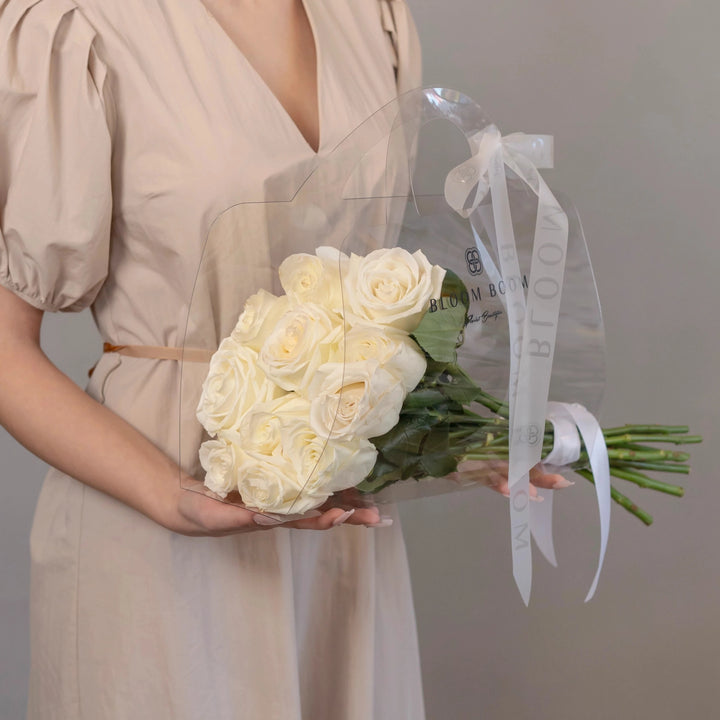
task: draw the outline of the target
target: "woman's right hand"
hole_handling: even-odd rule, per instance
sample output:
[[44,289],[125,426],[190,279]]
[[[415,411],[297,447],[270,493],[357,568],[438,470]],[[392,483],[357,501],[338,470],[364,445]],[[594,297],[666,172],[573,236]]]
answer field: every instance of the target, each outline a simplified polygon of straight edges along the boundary
[[234,504],[210,497],[198,481],[187,479],[184,484],[192,484],[189,488],[178,487],[174,492],[174,499],[167,511],[159,513],[158,521],[172,531],[191,536],[221,536],[270,529],[278,526],[310,530],[327,530],[344,523],[371,526],[384,524],[376,507],[358,508],[347,511],[339,507],[319,511],[318,515],[290,521],[275,520],[270,516],[257,513]]

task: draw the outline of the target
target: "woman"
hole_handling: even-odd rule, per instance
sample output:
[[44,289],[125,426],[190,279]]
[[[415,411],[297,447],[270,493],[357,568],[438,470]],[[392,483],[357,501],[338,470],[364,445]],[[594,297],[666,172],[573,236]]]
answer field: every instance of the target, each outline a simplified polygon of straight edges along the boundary
[[[262,200],[271,178],[295,176],[299,184],[316,160],[398,91],[420,84],[416,36],[402,0],[273,0],[151,0],[1,0],[0,35],[0,421],[22,443],[53,466],[43,485],[32,530],[30,719],[184,718],[418,720],[424,716],[410,583],[400,527],[374,510],[328,510],[319,517],[269,528],[258,515],[180,489],[176,422],[178,363],[147,352],[140,358],[109,351],[101,358],[85,393],[56,370],[38,347],[43,311],[75,311],[90,306],[103,338],[114,345],[176,348],[203,242],[213,218],[237,200]],[[297,529],[326,530],[345,523],[331,533],[299,533]]]

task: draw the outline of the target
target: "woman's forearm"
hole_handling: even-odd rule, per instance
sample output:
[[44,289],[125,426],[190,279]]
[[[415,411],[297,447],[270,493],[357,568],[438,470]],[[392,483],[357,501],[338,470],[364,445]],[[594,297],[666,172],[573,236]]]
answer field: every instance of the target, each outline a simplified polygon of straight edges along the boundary
[[94,400],[55,367],[32,338],[3,333],[0,342],[0,422],[19,442],[44,461],[83,482],[115,497],[158,522],[163,522],[163,509],[168,506],[168,498],[179,486],[177,465],[135,429],[121,418]]

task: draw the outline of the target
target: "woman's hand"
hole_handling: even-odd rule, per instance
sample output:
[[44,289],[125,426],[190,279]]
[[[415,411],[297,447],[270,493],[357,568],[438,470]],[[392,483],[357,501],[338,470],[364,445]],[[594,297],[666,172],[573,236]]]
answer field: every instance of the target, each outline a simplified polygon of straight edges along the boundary
[[[506,461],[473,461],[469,460],[459,463],[457,473],[453,473],[450,477],[462,482],[469,481],[484,485],[509,498],[508,474],[509,466]],[[530,470],[530,498],[539,501],[543,499],[537,494],[537,488],[551,489],[555,490],[565,488],[575,484],[559,474],[546,472],[541,463]]]
[[300,519],[284,521],[280,516],[272,516],[260,514],[231,503],[217,499],[198,481],[187,477],[183,482],[185,488],[178,486],[174,494],[173,506],[169,507],[163,512],[158,513],[158,522],[169,529],[182,534],[196,536],[221,536],[273,528],[278,526],[291,528],[311,530],[327,530],[344,523],[357,525],[380,526],[389,524],[380,517],[377,507],[354,508],[349,510],[339,507],[320,508],[317,515]]

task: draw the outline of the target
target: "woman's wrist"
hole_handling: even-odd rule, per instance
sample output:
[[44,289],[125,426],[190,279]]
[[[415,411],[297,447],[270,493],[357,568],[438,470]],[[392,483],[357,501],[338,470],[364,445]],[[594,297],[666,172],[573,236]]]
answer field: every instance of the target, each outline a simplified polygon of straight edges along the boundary
[[166,467],[160,469],[146,485],[147,491],[138,497],[137,509],[158,524],[170,530],[177,531],[182,524],[180,520],[180,502],[182,494],[187,491],[182,488],[183,478],[190,479],[174,462],[167,458]]

